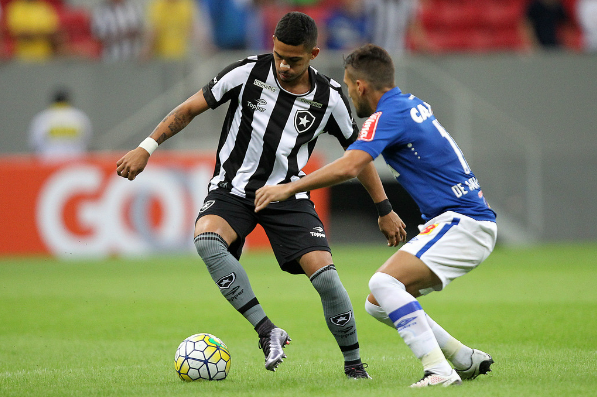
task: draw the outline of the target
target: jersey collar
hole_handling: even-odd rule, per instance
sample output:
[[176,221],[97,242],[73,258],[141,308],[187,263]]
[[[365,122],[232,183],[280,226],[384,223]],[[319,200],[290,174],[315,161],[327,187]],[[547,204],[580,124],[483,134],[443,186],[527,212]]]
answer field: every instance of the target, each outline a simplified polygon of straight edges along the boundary
[[376,110],[380,108],[383,103],[388,100],[392,97],[397,96],[401,94],[401,91],[399,87],[395,87],[383,94],[379,101],[377,105]]

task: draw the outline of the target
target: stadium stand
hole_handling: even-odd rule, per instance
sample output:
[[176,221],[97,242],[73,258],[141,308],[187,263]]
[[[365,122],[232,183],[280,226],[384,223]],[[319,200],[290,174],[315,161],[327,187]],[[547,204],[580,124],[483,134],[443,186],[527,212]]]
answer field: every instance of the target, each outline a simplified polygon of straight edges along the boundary
[[[434,52],[440,53],[478,53],[524,51],[529,45],[520,28],[529,0],[422,0],[419,15],[421,24]],[[44,0],[53,5],[59,12],[66,55],[98,60],[102,45],[92,36],[90,26],[90,11],[84,7],[74,7],[61,0]],[[298,9],[309,14],[320,24],[327,15],[328,7],[338,4],[338,0],[331,0],[301,7],[280,7],[278,3],[264,3],[263,13],[264,31],[262,47],[269,48],[272,32],[279,18],[290,9]],[[582,37],[576,21],[576,4],[578,0],[562,0],[563,4],[572,21],[560,29],[559,36],[565,48],[580,51],[582,46]],[[14,51],[14,43],[7,31],[5,21],[5,12],[0,21],[0,59],[10,59]],[[414,53],[420,50],[411,39],[408,46]],[[11,0],[0,0],[3,11]]]
[[[422,2],[419,16],[428,39],[439,53],[462,52],[520,51],[525,50],[528,44],[521,33],[520,26],[528,4],[528,0],[429,0]],[[565,47],[575,49],[580,49],[580,33],[573,18],[570,24],[562,28],[560,34]],[[562,2],[570,15],[574,15],[575,0],[567,0]]]
[[76,8],[64,7],[59,11],[59,15],[66,46],[70,55],[79,56],[84,58],[99,59],[101,52],[101,43],[94,38],[91,31],[91,17],[89,11],[83,8]]
[[[61,36],[66,55],[94,59],[98,59],[101,49],[101,44],[91,35],[90,20],[90,13],[85,7],[74,7],[66,3],[62,0],[44,0],[55,8],[59,15]],[[14,54],[14,41],[9,32],[6,25],[6,12],[3,12],[0,22],[0,60],[4,59],[7,60],[12,58]],[[1,10],[6,10],[7,6],[12,0],[0,0]]]

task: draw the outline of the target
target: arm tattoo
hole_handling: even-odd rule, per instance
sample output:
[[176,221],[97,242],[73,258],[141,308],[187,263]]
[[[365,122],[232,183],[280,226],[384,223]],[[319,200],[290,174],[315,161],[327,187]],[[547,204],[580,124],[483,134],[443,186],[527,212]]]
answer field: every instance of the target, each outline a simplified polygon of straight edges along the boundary
[[162,123],[165,123],[169,117],[174,116],[174,118],[168,126],[170,133],[163,132],[157,141],[159,145],[169,138],[173,136],[184,128],[190,121],[187,116],[182,110],[174,109],[162,120]]
[[163,143],[168,137],[165,132],[158,138],[157,143],[159,144]]
[[172,134],[173,135],[177,133],[185,127],[188,123],[189,122],[187,117],[186,116],[182,111],[178,110],[179,111],[173,111],[174,119],[169,125],[168,127]]

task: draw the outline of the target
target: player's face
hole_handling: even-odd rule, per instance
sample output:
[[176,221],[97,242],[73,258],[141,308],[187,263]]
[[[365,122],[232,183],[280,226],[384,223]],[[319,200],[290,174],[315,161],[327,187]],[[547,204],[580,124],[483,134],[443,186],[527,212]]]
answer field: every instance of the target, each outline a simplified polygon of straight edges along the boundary
[[305,75],[310,64],[310,60],[314,59],[319,52],[319,48],[314,48],[310,51],[307,51],[303,45],[296,46],[288,45],[278,40],[274,36],[274,43],[273,52],[277,78],[282,82],[289,83],[295,82]]
[[347,87],[348,95],[352,101],[356,111],[356,115],[361,118],[368,117],[373,114],[373,110],[370,106],[369,103],[359,90],[359,87],[356,80],[352,77],[347,67],[344,74],[344,80],[343,80]]

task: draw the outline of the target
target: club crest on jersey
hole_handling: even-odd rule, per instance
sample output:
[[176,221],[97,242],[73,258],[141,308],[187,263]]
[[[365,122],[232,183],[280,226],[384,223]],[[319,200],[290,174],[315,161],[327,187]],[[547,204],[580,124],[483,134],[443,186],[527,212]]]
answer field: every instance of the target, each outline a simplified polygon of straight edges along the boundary
[[369,117],[364,123],[359,134],[358,140],[367,141],[372,141],[375,135],[376,130],[378,122],[382,112],[376,112]]
[[208,200],[210,201],[206,201],[200,209],[199,212],[200,213],[204,212],[206,210],[212,206],[215,202],[215,200]]
[[233,282],[235,281],[236,277],[235,273],[234,272],[230,274],[219,279],[216,283],[221,290],[224,289],[228,289]]
[[299,134],[304,132],[308,130],[313,124],[315,120],[315,116],[314,116],[308,111],[304,110],[300,110],[296,112],[294,120],[294,125]]
[[329,318],[330,322],[337,326],[343,326],[345,325],[351,320],[352,316],[352,311],[347,311],[349,312],[342,313],[335,316]]

